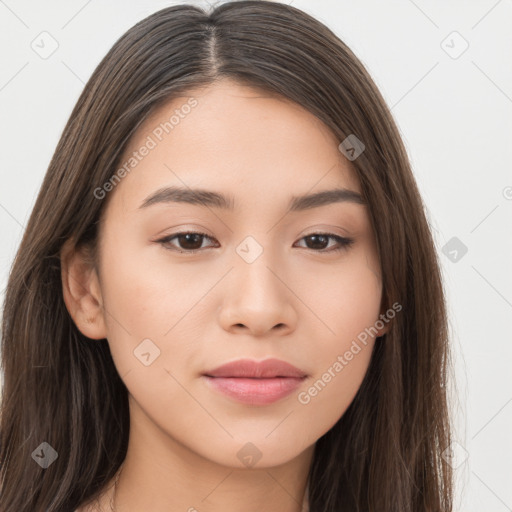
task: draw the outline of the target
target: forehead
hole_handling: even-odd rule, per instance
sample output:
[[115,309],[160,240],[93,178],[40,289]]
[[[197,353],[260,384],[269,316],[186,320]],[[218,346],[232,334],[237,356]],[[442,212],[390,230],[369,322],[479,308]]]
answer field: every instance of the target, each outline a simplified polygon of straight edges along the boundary
[[210,86],[192,89],[160,106],[139,128],[131,140],[121,159],[119,167],[125,166],[128,170],[112,192],[130,210],[136,209],[148,194],[163,186],[198,187],[224,191],[235,197],[240,193],[240,204],[250,202],[259,197],[267,202],[286,193],[286,200],[291,196],[342,186],[360,193],[359,181],[349,163],[338,149],[339,141],[325,124],[301,106],[285,98],[228,80],[223,80]]

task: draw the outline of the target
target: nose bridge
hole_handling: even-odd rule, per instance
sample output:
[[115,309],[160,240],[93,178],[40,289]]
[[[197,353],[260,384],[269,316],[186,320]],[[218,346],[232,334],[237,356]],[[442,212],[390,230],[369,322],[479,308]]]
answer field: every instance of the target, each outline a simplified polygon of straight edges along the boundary
[[283,284],[273,275],[279,265],[278,261],[273,257],[275,253],[270,247],[268,242],[271,237],[265,237],[259,236],[261,243],[253,236],[249,235],[236,247],[236,254],[234,271],[236,282],[236,288],[241,294],[239,298],[242,302],[246,296],[254,305],[254,301],[261,302],[268,302],[275,299],[282,294],[280,288]]
[[225,329],[231,329],[235,326],[244,326],[255,334],[262,334],[277,325],[290,327],[294,317],[293,309],[286,287],[278,277],[280,264],[272,249],[264,246],[263,238],[268,241],[270,237],[260,237],[261,243],[254,237],[248,235],[236,248],[236,252],[233,256],[233,270],[230,274],[230,281],[229,292],[223,302],[221,320]]

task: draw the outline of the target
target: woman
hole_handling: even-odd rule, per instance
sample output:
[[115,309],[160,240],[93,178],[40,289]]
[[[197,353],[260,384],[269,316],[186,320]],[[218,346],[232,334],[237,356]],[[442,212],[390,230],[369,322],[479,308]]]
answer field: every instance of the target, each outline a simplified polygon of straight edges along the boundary
[[226,2],[209,14],[186,4],[161,10],[134,26],[116,42],[88,81],[56,148],[11,271],[5,298],[2,337],[4,381],[0,430],[1,511],[186,510],[191,511],[450,511],[452,507],[452,472],[440,455],[451,444],[446,387],[449,354],[445,305],[439,263],[420,197],[400,135],[380,93],[359,60],[329,29],[300,10],[284,4],[255,1]]

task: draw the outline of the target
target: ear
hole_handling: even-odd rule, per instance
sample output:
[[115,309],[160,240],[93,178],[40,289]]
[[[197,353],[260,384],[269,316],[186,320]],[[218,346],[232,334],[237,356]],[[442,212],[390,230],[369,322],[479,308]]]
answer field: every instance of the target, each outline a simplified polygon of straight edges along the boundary
[[[380,337],[387,333],[389,330],[389,321],[387,324],[384,320],[383,323],[385,324],[383,328],[378,330],[376,337]],[[379,318],[380,320],[380,317]]]
[[64,300],[69,313],[80,332],[91,339],[103,339],[107,337],[101,289],[97,273],[88,248],[84,247],[76,248],[73,239],[68,239],[60,250],[61,274]]
[[[380,329],[378,329],[378,334],[377,332],[376,338],[378,338],[382,336],[388,332],[392,321],[389,317],[388,319],[386,313],[387,313],[386,308],[382,306],[383,302],[381,304],[381,312],[378,319],[379,320],[385,325]],[[384,300],[383,298],[382,301]]]

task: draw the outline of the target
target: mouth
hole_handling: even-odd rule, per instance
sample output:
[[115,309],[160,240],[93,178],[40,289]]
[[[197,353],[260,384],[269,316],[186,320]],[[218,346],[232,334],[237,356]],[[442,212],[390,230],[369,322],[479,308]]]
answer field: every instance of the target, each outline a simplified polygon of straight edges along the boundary
[[300,386],[307,377],[305,372],[284,361],[274,359],[270,359],[260,362],[246,359],[232,362],[221,366],[202,375],[210,389],[217,391],[239,402],[254,405],[265,405],[273,403],[289,395]]

